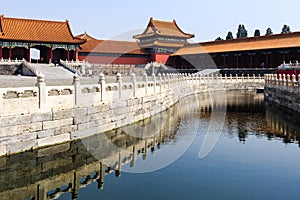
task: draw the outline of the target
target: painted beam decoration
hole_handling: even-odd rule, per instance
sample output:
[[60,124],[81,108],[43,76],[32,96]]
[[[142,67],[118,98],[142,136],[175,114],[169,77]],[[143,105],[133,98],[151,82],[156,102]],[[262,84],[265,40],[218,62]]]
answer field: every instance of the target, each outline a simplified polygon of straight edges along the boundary
[[29,48],[27,47],[41,46],[45,46],[49,48],[55,49],[59,48],[67,50],[76,50],[79,46],[80,45],[68,44],[63,44],[57,43],[53,44],[49,43],[34,43],[28,42],[6,41],[0,41],[0,46],[5,47],[13,47],[11,48],[18,47],[23,47],[27,49]]

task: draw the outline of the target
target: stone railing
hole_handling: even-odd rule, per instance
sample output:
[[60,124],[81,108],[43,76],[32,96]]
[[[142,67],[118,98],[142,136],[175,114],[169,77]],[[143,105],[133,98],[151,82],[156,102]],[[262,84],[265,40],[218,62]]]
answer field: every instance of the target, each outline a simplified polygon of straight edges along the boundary
[[14,64],[20,65],[18,64],[20,64],[24,61],[23,60],[13,59],[5,59],[1,58],[0,60],[0,64],[4,65],[3,64],[9,65]]
[[106,83],[104,74],[100,73],[98,84],[80,85],[79,75],[74,75],[73,85],[59,86],[46,86],[43,74],[37,73],[37,87],[7,88],[0,88],[0,116],[15,114],[22,114],[38,112],[42,110],[61,109],[73,108],[78,106],[95,105],[120,101],[163,94],[167,95],[170,93],[182,93],[182,89],[189,94],[210,91],[237,89],[251,89],[262,88],[265,80],[261,77],[248,76],[244,77],[234,76],[206,76],[187,74],[163,74],[148,76],[144,73],[143,77],[143,81],[138,82],[135,74],[131,74],[131,82],[123,82],[121,74],[117,74],[115,83]]
[[142,75],[146,72],[145,71],[144,67],[138,67],[137,65],[131,64],[100,64],[90,63],[86,70],[87,72],[86,74],[93,76],[98,74],[103,73],[107,75],[114,75],[118,73],[122,74],[123,75],[131,75],[129,74],[134,73],[137,75]]
[[75,61],[71,60],[72,61],[65,60],[67,61],[60,60],[60,64],[67,69],[74,73],[80,74],[84,75],[86,70],[86,65],[87,67],[88,63],[84,61],[77,61],[79,60]]
[[268,101],[274,102],[278,104],[296,111],[300,111],[300,76],[299,74],[297,78],[296,75],[276,74],[269,74],[265,75],[265,99]]
[[292,76],[288,74],[289,75],[283,74],[269,74],[265,75],[265,86],[269,88],[274,88],[279,89],[285,91],[300,93],[300,73],[297,78],[296,75],[292,75]]
[[287,69],[300,68],[300,65],[298,61],[297,61],[294,63],[293,64],[290,60],[290,63],[287,63],[283,62],[283,64],[282,64],[277,68],[280,69]]
[[123,82],[122,76],[118,72],[115,83],[106,83],[104,74],[100,74],[98,83],[86,85],[81,83],[78,75],[74,74],[73,84],[60,86],[47,86],[42,74],[37,74],[37,87],[9,88],[0,88],[0,155],[10,154],[65,142],[67,141],[79,139],[125,126],[148,118],[164,111],[168,109],[181,99],[187,96],[199,93],[215,91],[221,91],[241,89],[252,90],[256,88],[261,88],[264,84],[263,79],[251,77],[237,77],[205,76],[186,74],[163,74],[148,76],[145,74],[137,79],[136,75],[131,73],[131,80],[127,82]]

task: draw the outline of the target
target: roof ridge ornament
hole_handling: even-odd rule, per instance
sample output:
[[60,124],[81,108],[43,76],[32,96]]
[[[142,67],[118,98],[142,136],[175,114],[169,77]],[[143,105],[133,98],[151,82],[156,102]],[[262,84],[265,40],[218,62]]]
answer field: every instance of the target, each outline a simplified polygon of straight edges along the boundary
[[4,14],[1,14],[0,17],[0,30],[1,36],[4,36],[4,34],[2,26],[2,22],[1,22],[4,17]]

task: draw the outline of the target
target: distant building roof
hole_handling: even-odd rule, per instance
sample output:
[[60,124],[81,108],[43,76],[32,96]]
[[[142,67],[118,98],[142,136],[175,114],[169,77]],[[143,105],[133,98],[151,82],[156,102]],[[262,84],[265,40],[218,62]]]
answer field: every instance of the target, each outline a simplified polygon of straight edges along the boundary
[[112,40],[99,40],[92,37],[86,33],[83,34],[76,37],[86,40],[86,43],[82,44],[80,49],[79,52],[90,52],[107,53],[111,53],[130,54],[148,54],[148,53],[142,50],[139,45],[138,42],[120,41]]
[[195,34],[191,34],[183,32],[178,26],[175,20],[174,20],[171,22],[156,20],[155,20],[151,17],[149,22],[145,30],[142,34],[140,34],[133,36],[136,39],[138,39],[142,37],[151,36],[157,34],[157,35],[168,36],[180,37],[187,38],[193,38]]
[[281,34],[277,34],[266,36],[251,37],[247,38],[218,41],[208,42],[193,44],[189,44],[175,52],[173,55],[186,55],[193,54],[216,53],[220,53],[246,51],[263,50],[280,49],[300,47],[300,32],[292,32],[294,33]]
[[57,21],[37,20],[32,19],[10,18],[0,15],[0,40],[19,41],[45,42],[54,43],[67,43],[78,44],[86,42],[81,39],[77,38],[73,36],[68,21],[62,22]]

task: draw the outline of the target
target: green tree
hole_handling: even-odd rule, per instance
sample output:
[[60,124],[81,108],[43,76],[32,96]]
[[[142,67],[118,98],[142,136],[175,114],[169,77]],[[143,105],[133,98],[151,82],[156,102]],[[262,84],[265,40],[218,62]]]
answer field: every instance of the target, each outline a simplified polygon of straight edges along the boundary
[[219,37],[214,40],[216,41],[220,41],[224,40],[220,37]]
[[288,25],[284,25],[282,29],[281,35],[282,34],[291,33],[290,27]]
[[226,40],[234,39],[233,36],[233,35],[231,31],[229,31],[226,37]]
[[258,29],[256,29],[254,33],[254,35],[255,37],[260,36],[260,30]]
[[273,32],[271,28],[269,28],[266,30],[266,34],[264,35],[273,35]]
[[238,38],[246,38],[248,36],[248,32],[243,24],[240,24],[238,28],[237,37]]

